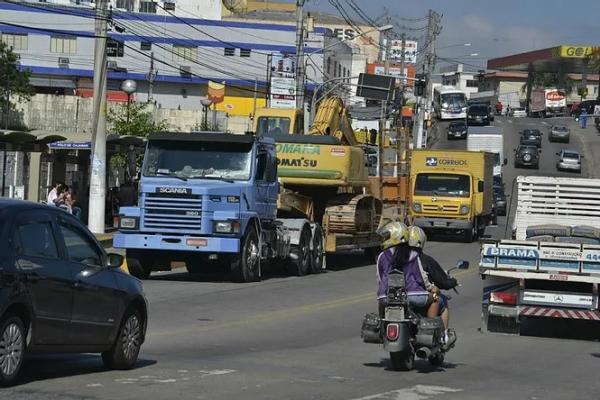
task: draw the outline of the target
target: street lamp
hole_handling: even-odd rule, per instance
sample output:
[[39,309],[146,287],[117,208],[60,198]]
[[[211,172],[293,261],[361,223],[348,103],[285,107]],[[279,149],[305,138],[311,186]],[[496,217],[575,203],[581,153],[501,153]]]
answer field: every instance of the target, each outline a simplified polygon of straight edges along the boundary
[[136,92],[137,86],[136,81],[129,79],[122,81],[121,88],[121,90],[125,92],[127,95],[127,123],[129,123],[130,119],[130,109],[131,95]]
[[463,43],[459,44],[455,44],[439,47],[436,48],[436,50],[438,50],[455,47],[470,47],[471,45],[471,43]]
[[208,108],[212,105],[212,101],[209,97],[205,97],[200,99],[200,101],[203,107],[204,115],[204,123],[203,130],[208,130]]

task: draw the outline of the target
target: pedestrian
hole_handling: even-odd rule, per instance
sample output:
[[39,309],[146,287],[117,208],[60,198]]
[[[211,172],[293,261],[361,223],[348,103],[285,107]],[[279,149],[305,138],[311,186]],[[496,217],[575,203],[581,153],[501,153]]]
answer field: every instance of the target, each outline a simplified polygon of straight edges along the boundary
[[59,195],[59,191],[62,185],[60,181],[54,181],[53,186],[52,184],[51,189],[48,194],[47,197],[46,203],[49,205],[56,205],[56,199],[57,201]]
[[509,116],[510,112],[510,105],[507,105],[506,110],[506,116]]
[[581,127],[582,129],[586,129],[587,123],[587,119],[588,115],[586,110],[587,109],[583,108],[580,115],[580,119]]
[[370,132],[370,143],[373,145],[375,145],[377,140],[377,130],[373,129],[370,129],[369,134]]

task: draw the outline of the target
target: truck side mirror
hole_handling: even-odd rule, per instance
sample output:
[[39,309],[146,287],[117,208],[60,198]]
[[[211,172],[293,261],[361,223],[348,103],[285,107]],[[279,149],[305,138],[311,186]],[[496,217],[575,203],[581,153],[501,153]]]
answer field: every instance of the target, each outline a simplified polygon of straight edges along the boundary
[[504,158],[503,163],[503,165],[507,165],[508,161],[507,158]]
[[482,181],[478,181],[478,192],[482,193],[484,190],[484,182]]

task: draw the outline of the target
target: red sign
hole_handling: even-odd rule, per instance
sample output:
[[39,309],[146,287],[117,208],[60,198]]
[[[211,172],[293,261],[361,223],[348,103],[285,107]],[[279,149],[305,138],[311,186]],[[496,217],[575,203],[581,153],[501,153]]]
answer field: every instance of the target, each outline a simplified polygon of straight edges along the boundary
[[565,95],[563,92],[557,91],[550,91],[552,92],[547,92],[546,97],[547,100],[554,101],[559,101],[565,99]]

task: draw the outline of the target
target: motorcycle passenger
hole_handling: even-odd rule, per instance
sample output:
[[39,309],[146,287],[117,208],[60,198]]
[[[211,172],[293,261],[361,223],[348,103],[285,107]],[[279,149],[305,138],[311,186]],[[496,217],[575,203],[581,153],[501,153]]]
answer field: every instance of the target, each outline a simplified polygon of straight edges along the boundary
[[408,300],[412,307],[426,310],[426,315],[432,318],[439,315],[439,305],[434,299],[433,285],[429,280],[421,265],[418,252],[410,249],[409,244],[409,231],[405,224],[398,222],[392,222],[384,227],[381,232],[386,238],[383,244],[383,250],[378,257],[377,262],[378,294],[379,312],[383,318],[385,311],[385,307],[387,302],[388,278],[391,271],[395,269],[403,271]]
[[425,232],[420,227],[414,226],[409,227],[409,246],[411,250],[417,253],[423,269],[434,286],[432,290],[439,306],[439,310],[445,329],[444,341],[450,346],[456,339],[453,331],[449,330],[449,310],[447,298],[443,293],[440,293],[440,289],[447,290],[455,288],[458,284],[457,280],[453,277],[449,277],[436,260],[423,252],[427,239]]

